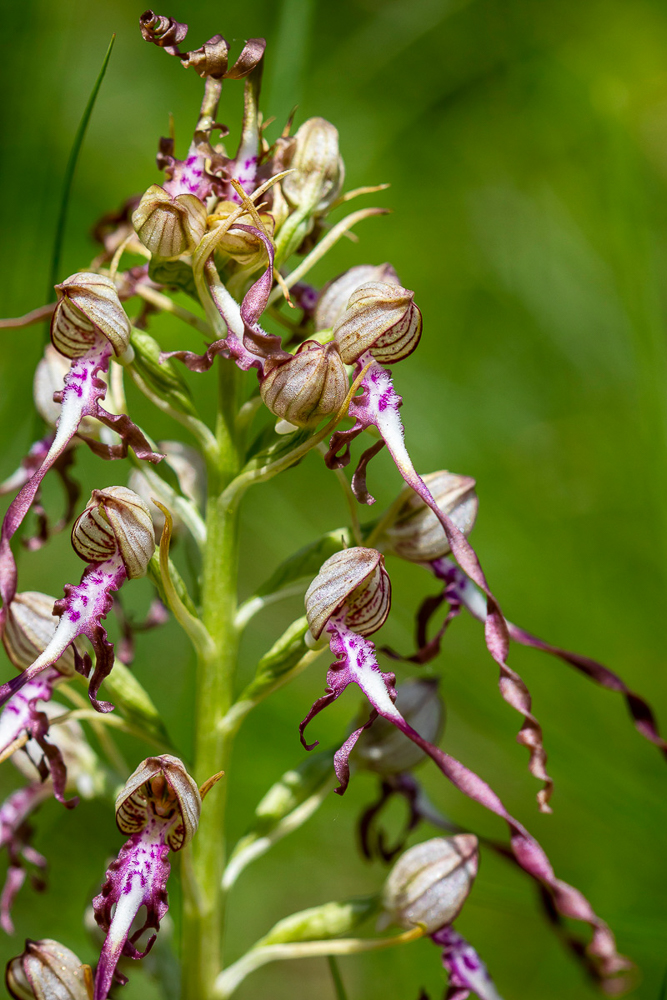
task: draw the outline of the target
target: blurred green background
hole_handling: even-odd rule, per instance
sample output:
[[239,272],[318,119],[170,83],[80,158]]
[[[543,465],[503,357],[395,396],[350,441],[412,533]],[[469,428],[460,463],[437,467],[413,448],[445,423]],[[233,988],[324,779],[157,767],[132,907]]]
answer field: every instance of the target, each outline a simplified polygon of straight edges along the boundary
[[[390,0],[247,0],[243,5],[179,0],[163,11],[191,24],[191,46],[220,31],[230,39],[268,37],[263,110],[281,123],[298,102],[298,121],[321,114],[338,125],[350,186],[390,181],[392,189],[372,199],[395,213],[358,226],[359,242],[342,241],[316,273],[320,283],[355,263],[391,261],[424,310],[425,330],[419,351],[395,371],[411,453],[422,472],[443,468],[476,476],[481,502],[474,543],[508,617],[554,642],[601,659],[652,702],[667,728],[665,657],[665,557],[667,553],[667,424],[664,284],[667,267],[667,7],[651,0]],[[553,816],[538,815],[524,750],[513,741],[519,721],[497,692],[497,673],[475,622],[459,620],[431,671],[440,674],[449,715],[443,746],[482,774],[545,845],[560,876],[582,888],[642,970],[636,1000],[658,1000],[667,961],[667,920],[664,836],[667,813],[665,760],[633,730],[622,700],[540,653],[513,648],[511,661],[530,685],[556,784]],[[196,76],[141,40],[137,24],[142,7],[126,0],[51,2],[26,0],[4,6],[1,314],[15,316],[43,303],[58,199],[71,141],[112,31],[119,35],[75,177],[62,275],[87,265],[94,251],[87,232],[98,217],[159,178],[153,156],[173,111],[181,151],[194,124],[201,87]],[[233,894],[227,954],[235,958],[277,919],[298,908],[374,890],[383,878],[382,866],[363,863],[355,848],[354,823],[360,808],[376,794],[373,779],[358,773],[344,799],[331,795],[316,817],[243,875]],[[484,856],[477,884],[457,925],[483,955],[505,1000],[585,999],[596,994],[539,916],[529,881],[492,856]],[[52,859],[49,891],[37,897],[26,886],[15,907],[17,935],[0,939],[0,962],[19,951],[24,937],[55,936],[90,961],[95,954],[81,917],[121,841],[110,808],[84,802],[72,815],[53,802],[38,814],[35,845]],[[293,549],[345,521],[345,505],[320,460],[311,459],[250,496],[244,508],[243,596]],[[282,772],[302,759],[296,726],[324,685],[325,658],[257,711],[243,727],[229,774],[231,842],[244,831],[258,798]],[[173,624],[140,639],[135,672],[151,692],[184,754],[190,750],[193,661],[187,641]],[[378,955],[340,961],[350,1000],[416,1000],[421,986],[438,998],[445,984],[437,952],[428,941]],[[41,351],[41,329],[2,333],[0,387],[3,439],[0,477],[12,472],[33,438],[30,380]],[[269,966],[243,984],[238,999],[335,996],[324,959]],[[423,571],[391,561],[396,601],[382,640],[409,650],[416,603],[434,588]],[[77,580],[81,565],[62,536],[47,551],[21,556],[22,586],[60,594],[64,582]],[[504,837],[504,826],[452,790],[429,764],[420,774],[435,802],[459,822]],[[243,647],[243,677],[300,608],[296,600],[256,619]],[[351,692],[311,727],[325,745],[339,739],[358,703]],[[126,463],[105,466],[83,452],[78,459],[85,489],[126,481]],[[131,412],[154,438],[179,436],[176,425],[153,413],[130,388]],[[379,508],[394,498],[400,478],[383,455],[370,473]],[[166,347],[200,347],[196,334],[162,321],[153,325]],[[220,115],[237,135],[241,87],[229,85]],[[137,972],[120,996],[153,1000],[152,988]],[[145,608],[150,589],[141,582],[125,592],[125,605]],[[206,411],[213,378],[192,381]],[[130,740],[122,747],[133,767],[146,750]],[[5,791],[20,781],[6,764],[1,775]],[[172,914],[178,916],[178,880],[172,879]]]

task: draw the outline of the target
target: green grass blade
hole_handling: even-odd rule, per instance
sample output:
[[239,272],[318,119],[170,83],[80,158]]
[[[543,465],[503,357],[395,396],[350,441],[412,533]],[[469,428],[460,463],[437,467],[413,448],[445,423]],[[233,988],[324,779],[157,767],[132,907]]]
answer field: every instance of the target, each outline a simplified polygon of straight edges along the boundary
[[336,1000],[348,1000],[336,958],[333,956],[328,956],[327,960],[333,981],[336,998]]
[[57,283],[72,184],[76,166],[90,118],[107,68],[116,37],[115,32],[112,36],[101,67],[85,108],[75,136],[65,172],[59,212],[56,225],[49,276],[49,285],[47,293],[47,301],[52,301],[54,294],[53,286]]
[[665,973],[660,991],[658,998],[658,1000],[667,1000],[667,969]]

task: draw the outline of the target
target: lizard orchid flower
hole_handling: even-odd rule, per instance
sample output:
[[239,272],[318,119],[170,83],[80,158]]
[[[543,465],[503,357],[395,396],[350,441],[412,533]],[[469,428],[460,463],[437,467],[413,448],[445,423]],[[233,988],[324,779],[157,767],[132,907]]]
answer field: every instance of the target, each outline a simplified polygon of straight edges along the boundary
[[380,927],[392,923],[408,930],[419,925],[443,951],[443,963],[449,975],[447,1000],[465,1000],[473,991],[480,1000],[502,1000],[475,950],[451,926],[461,910],[471,890],[478,868],[478,841],[473,834],[460,834],[450,838],[437,838],[414,845],[398,859],[386,880],[382,895],[383,909]]
[[613,934],[607,924],[596,915],[587,899],[575,888],[557,878],[545,852],[524,826],[509,813],[498,796],[482,778],[425,738],[405,719],[396,705],[395,676],[380,670],[376,659],[374,643],[367,637],[382,625],[389,613],[391,589],[383,558],[376,550],[359,547],[340,551],[327,559],[306,594],[306,614],[312,636],[316,642],[325,631],[330,635],[330,648],[336,659],[328,671],[326,693],[315,702],[300,727],[302,743],[309,750],[318,744],[305,744],[304,729],[316,715],[340,697],[350,683],[357,683],[373,708],[368,721],[353,732],[334,756],[334,769],[341,785],[335,790],[342,795],[350,779],[349,756],[364,730],[370,726],[378,715],[390,722],[430,757],[449,781],[460,791],[503,819],[509,828],[511,850],[519,865],[550,893],[557,911],[562,915],[587,922],[593,930],[593,938],[587,949],[591,960],[597,964],[606,978],[629,968],[628,960],[618,954]]
[[[120,588],[125,580],[143,576],[155,548],[154,529],[148,506],[137,494],[125,487],[115,486],[92,492],[90,502],[74,524],[71,542],[78,555],[88,563],[79,585],[65,585],[65,597],[55,602],[54,611],[60,618],[52,637],[39,656],[16,677],[0,687],[0,705],[4,705],[29,683],[54,683],[50,671],[77,637],[84,635],[91,641],[97,660],[89,685],[89,696],[93,707],[102,712],[110,711],[113,705],[96,700],[100,685],[113,666],[113,647],[101,622],[113,605],[112,593]],[[77,671],[88,675],[92,665],[88,654],[82,656],[73,645]]]
[[[222,35],[216,35],[198,49],[182,52],[179,47],[187,35],[188,26],[171,18],[155,14],[149,9],[140,18],[143,37],[179,59],[185,68],[193,68],[206,82],[205,96],[194,137],[185,160],[175,159],[173,139],[161,139],[157,166],[165,170],[166,180],[162,186],[154,184],[147,190],[133,214],[132,221],[139,238],[154,257],[168,262],[190,254],[196,249],[207,228],[207,202],[227,198],[236,203],[240,200],[230,181],[234,179],[248,192],[254,191],[257,174],[260,138],[258,103],[265,43],[263,39],[249,39],[234,65],[228,66],[229,45]],[[212,146],[211,136],[215,129],[226,135],[229,131],[215,120],[223,79],[245,79],[246,83],[242,135],[237,155],[231,159]]]
[[109,413],[100,406],[108,388],[99,374],[107,371],[112,357],[127,358],[130,354],[130,324],[111,279],[93,272],[81,272],[70,277],[56,287],[58,298],[51,325],[51,337],[54,347],[71,362],[62,393],[57,394],[61,407],[56,433],[39,465],[12,502],[5,516],[0,534],[0,595],[3,601],[0,622],[2,627],[7,609],[16,591],[17,573],[10,542],[34,501],[45,475],[63,455],[85,417],[95,417],[115,430],[121,437],[121,445],[101,446],[104,457],[111,458],[122,457],[130,444],[139,458],[157,462],[161,457],[153,452],[143,435],[127,416]]
[[[134,945],[149,927],[157,931],[168,908],[166,884],[170,873],[169,852],[180,850],[191,841],[197,829],[201,810],[201,797],[196,784],[179,759],[169,755],[147,758],[127,781],[116,800],[116,822],[121,832],[130,835],[116,859],[109,868],[101,892],[93,901],[95,919],[106,935],[95,977],[94,1000],[106,1000],[121,955],[136,959],[144,957],[153,945],[156,935],[150,938],[142,953]],[[142,906],[146,908],[145,921],[139,929],[131,933],[133,923]]]

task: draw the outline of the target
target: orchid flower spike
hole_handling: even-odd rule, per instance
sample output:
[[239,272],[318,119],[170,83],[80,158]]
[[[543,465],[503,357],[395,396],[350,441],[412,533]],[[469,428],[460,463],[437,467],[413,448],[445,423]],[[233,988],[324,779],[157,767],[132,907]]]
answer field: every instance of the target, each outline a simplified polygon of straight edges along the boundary
[[[60,619],[52,638],[37,658],[16,677],[0,687],[0,705],[4,705],[29,682],[41,681],[78,637],[84,635],[91,641],[97,661],[89,685],[89,696],[93,707],[102,712],[110,711],[113,705],[96,700],[100,685],[113,666],[113,646],[108,640],[106,630],[101,623],[112,606],[112,595],[126,580],[144,575],[155,548],[154,527],[147,504],[135,493],[126,487],[113,486],[102,490],[94,490],[89,503],[75,523],[72,532],[72,544],[77,554],[89,564],[77,586],[65,585],[65,597],[55,602],[54,612]],[[88,655],[81,656],[75,644],[73,648],[77,670],[89,675],[92,664]]]
[[14,1000],[92,1000],[93,975],[90,966],[83,964],[73,952],[55,940],[45,939],[38,941],[27,940],[22,954],[10,960],[6,966],[5,980],[8,992]]
[[318,743],[306,744],[304,729],[316,715],[340,697],[350,683],[356,683],[365,694],[372,708],[368,721],[353,732],[334,756],[334,768],[340,783],[335,792],[344,793],[350,778],[349,756],[363,732],[379,716],[390,722],[430,757],[449,781],[463,793],[503,819],[508,824],[512,852],[519,865],[538,882],[551,897],[560,915],[586,921],[593,929],[593,938],[587,949],[591,961],[597,964],[603,976],[610,977],[631,968],[631,963],[617,952],[613,933],[578,890],[557,878],[545,852],[523,825],[510,814],[494,791],[476,774],[425,738],[405,719],[396,705],[395,676],[381,671],[376,660],[374,643],[366,637],[380,628],[389,613],[391,589],[382,554],[373,549],[358,547],[338,552],[327,560],[305,595],[306,614],[313,640],[317,640],[326,631],[330,637],[330,648],[337,658],[328,671],[326,692],[313,705],[300,727],[301,740],[306,749],[313,749]]
[[[54,796],[69,807],[76,805],[79,798],[63,799],[64,792],[76,792],[88,800],[104,792],[105,776],[97,756],[87,741],[81,725],[72,719],[54,725],[50,730],[48,742],[30,739],[23,748],[23,752],[14,754],[11,761],[28,780],[27,785],[12,792],[0,807],[0,849],[6,849],[9,861],[4,887],[0,895],[0,925],[7,934],[13,934],[11,907],[26,878],[26,862],[34,865],[39,872],[45,869],[47,862],[30,844],[32,833],[28,820],[43,802]],[[67,711],[64,706],[52,702],[46,705],[40,703],[40,711],[52,722]],[[42,878],[33,876],[33,883],[39,888],[43,888]]]
[[107,371],[112,357],[131,360],[130,322],[121,304],[113,280],[93,272],[82,272],[71,276],[56,287],[58,298],[51,325],[51,339],[54,347],[71,362],[62,393],[57,394],[61,406],[56,433],[39,466],[21,489],[6,513],[0,534],[0,595],[4,604],[0,614],[0,628],[4,626],[4,618],[16,591],[17,573],[10,542],[34,501],[45,475],[63,455],[85,417],[93,417],[108,425],[120,435],[122,444],[106,446],[102,453],[108,458],[124,457],[130,444],[139,458],[157,462],[161,457],[153,452],[143,435],[127,416],[110,414],[100,406],[108,388],[99,374]]
[[[135,960],[144,957],[154,944],[156,934],[150,938],[142,953],[134,945],[147,929],[152,928],[157,932],[168,907],[166,885],[170,871],[169,852],[180,850],[191,841],[197,829],[201,810],[201,799],[198,787],[179,759],[169,754],[144,760],[128,780],[116,799],[116,822],[121,832],[131,835],[109,868],[101,892],[93,901],[95,919],[106,935],[95,977],[94,1000],[106,1000],[113,981],[117,964],[122,954]],[[145,921],[139,929],[131,933],[133,923],[140,909],[146,907]]]
[[[422,664],[430,661],[439,653],[443,636],[451,620],[464,609],[480,622],[485,622],[487,615],[486,600],[478,587],[451,558],[451,548],[438,519],[421,498],[410,490],[395,519],[377,542],[383,551],[422,565],[444,584],[440,595],[425,600],[417,615],[417,651],[409,660]],[[601,686],[623,695],[637,730],[667,757],[667,743],[660,735],[654,714],[649,704],[642,697],[630,690],[620,677],[598,662],[550,644],[507,620],[508,635],[511,640],[525,646],[539,649],[567,663]],[[446,514],[467,538],[474,526],[478,507],[474,479],[441,471],[423,477],[442,513]],[[427,633],[430,620],[443,602],[448,605],[448,612],[442,625],[429,641]]]

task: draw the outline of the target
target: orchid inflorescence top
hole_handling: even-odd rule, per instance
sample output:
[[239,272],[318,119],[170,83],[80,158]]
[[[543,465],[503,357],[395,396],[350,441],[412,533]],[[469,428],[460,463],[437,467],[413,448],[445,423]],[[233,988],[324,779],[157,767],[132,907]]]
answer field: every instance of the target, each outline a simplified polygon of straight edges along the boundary
[[[473,478],[444,471],[419,475],[406,448],[401,409],[391,369],[416,351],[422,334],[422,313],[390,263],[355,266],[318,289],[303,280],[333,245],[357,223],[384,210],[364,208],[331,225],[329,214],[384,185],[343,193],[344,168],[335,127],[320,117],[307,120],[292,135],[292,120],[270,145],[259,102],[265,42],[251,38],[233,63],[221,34],[194,50],[184,49],[188,26],[149,11],[141,16],[141,35],[202,77],[205,97],[185,159],[176,158],[173,138],[161,139],[157,161],[164,178],[97,225],[102,250],[89,267],[56,284],[57,301],[13,326],[50,314],[51,336],[35,375],[34,402],[48,429],[0,490],[13,495],[0,531],[0,624],[5,651],[18,672],[0,687],[0,754],[16,763],[28,781],[0,806],[0,837],[10,863],[0,902],[0,924],[12,934],[11,906],[30,871],[34,882],[43,881],[45,860],[31,845],[28,818],[51,795],[71,809],[80,797],[115,798],[117,826],[127,838],[91,906],[104,938],[95,973],[57,940],[30,941],[7,968],[7,987],[14,998],[106,998],[151,948],[167,909],[171,854],[183,851],[183,997],[224,1000],[254,968],[277,959],[356,953],[429,936],[441,951],[450,1000],[500,997],[477,951],[452,926],[477,876],[480,843],[534,879],[552,923],[605,993],[618,995],[632,983],[632,963],[617,952],[613,933],[578,890],[557,877],[544,850],[483,779],[439,747],[444,715],[436,678],[417,676],[396,687],[395,673],[381,670],[373,637],[391,613],[391,583],[385,556],[417,563],[436,578],[440,590],[417,610],[417,652],[407,657],[383,647],[390,660],[423,664],[437,657],[449,623],[464,609],[483,624],[486,647],[498,667],[500,695],[522,718],[517,740],[527,748],[540,811],[551,812],[552,788],[542,734],[526,685],[507,660],[512,641],[541,649],[623,696],[640,733],[667,754],[649,705],[605,666],[542,641],[506,619],[470,541],[479,505]],[[381,891],[369,898],[315,907],[281,921],[234,964],[222,967],[222,899],[248,864],[309,818],[331,790],[343,795],[355,766],[378,774],[381,798],[364,812],[358,826],[363,853],[395,863]],[[241,722],[258,703],[317,659],[328,644],[333,656],[323,692],[300,724],[302,746],[316,716],[355,683],[369,704],[337,749],[307,756],[272,788],[256,809],[256,824],[224,860],[222,770]],[[346,492],[352,525],[309,543],[280,566],[254,597],[236,606],[237,510],[248,488],[288,470],[312,451]],[[148,694],[130,670],[134,631],[159,626],[171,612],[188,635],[198,656],[196,759],[185,768]],[[72,474],[76,451],[84,442],[103,460],[131,459],[129,485],[99,485],[72,525],[72,548],[86,564],[79,583],[65,583],[63,598],[19,589],[15,542],[29,512],[38,531],[23,543],[35,551],[71,522],[79,506],[79,487]],[[232,698],[238,635],[263,606],[305,590],[305,617],[294,621],[258,665],[255,679]],[[505,820],[510,840],[490,842],[456,825],[429,801],[412,771],[428,757],[456,789]],[[155,444],[127,415],[123,378],[128,376],[151,403],[188,431],[195,447],[174,440]],[[406,485],[384,515],[362,525],[356,505],[371,505],[371,459],[385,446]],[[216,120],[224,81],[244,81],[244,108],[239,149],[230,157],[223,142],[228,130]],[[147,328],[165,311],[205,336],[205,349],[164,352]],[[201,420],[180,365],[195,373],[219,372],[219,411],[214,431]],[[171,538],[189,532],[201,555],[200,604],[195,603],[170,556]],[[164,751],[140,763],[129,778],[113,753],[112,723]],[[125,614],[117,592],[148,573],[156,592],[147,620],[137,627]],[[391,846],[379,824],[381,811],[393,795],[406,800],[410,814],[403,836]],[[51,469],[61,477],[67,501],[63,517],[52,525],[40,499],[41,484]],[[422,820],[448,834],[402,849]],[[585,948],[562,918],[584,921],[593,933]],[[349,937],[370,916],[378,917],[376,936]],[[103,624],[112,611],[121,637],[114,647]],[[93,727],[102,756],[90,746],[80,720]],[[53,700],[59,688],[74,710]],[[439,614],[441,624],[429,638],[429,622]],[[75,687],[86,683],[90,708]],[[354,459],[351,481],[342,470]]]

